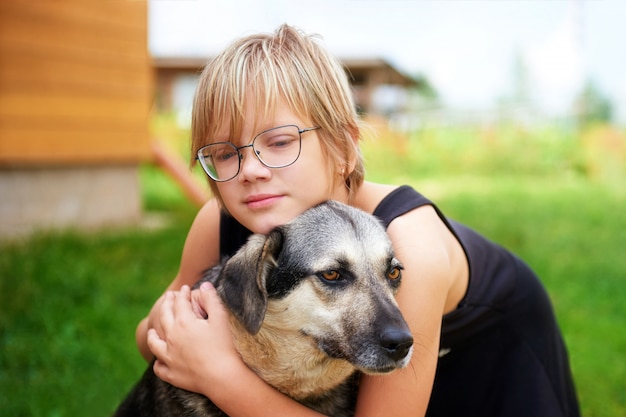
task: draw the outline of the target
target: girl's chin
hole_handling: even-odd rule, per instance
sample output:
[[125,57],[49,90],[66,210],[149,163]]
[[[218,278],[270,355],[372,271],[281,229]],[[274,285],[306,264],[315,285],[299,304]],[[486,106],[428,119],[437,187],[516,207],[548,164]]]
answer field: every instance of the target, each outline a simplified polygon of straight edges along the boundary
[[285,217],[287,216],[279,218],[273,217],[255,219],[255,220],[251,225],[251,231],[255,233],[267,234],[276,227],[287,223],[292,220],[293,217]]

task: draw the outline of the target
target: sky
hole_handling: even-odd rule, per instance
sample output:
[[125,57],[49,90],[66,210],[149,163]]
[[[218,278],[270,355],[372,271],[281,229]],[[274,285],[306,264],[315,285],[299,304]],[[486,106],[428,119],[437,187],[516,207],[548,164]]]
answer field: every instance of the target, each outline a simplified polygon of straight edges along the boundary
[[373,57],[386,59],[408,75],[424,74],[448,107],[471,110],[487,110],[494,107],[498,99],[512,94],[514,82],[514,61],[520,57],[525,67],[533,102],[548,114],[560,115],[568,111],[574,98],[590,78],[612,102],[619,123],[626,121],[626,0],[312,0],[149,0],[149,46],[153,56],[208,56],[216,54],[235,38],[257,32],[271,32],[282,23],[288,23],[309,32],[321,35],[325,46],[338,57]]

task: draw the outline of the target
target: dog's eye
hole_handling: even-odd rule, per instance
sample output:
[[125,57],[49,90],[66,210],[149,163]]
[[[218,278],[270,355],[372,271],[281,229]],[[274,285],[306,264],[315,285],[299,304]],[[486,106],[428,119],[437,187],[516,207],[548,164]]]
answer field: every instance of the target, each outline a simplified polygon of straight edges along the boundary
[[341,278],[339,277],[341,276],[338,271],[332,270],[328,270],[330,271],[325,271],[321,273],[322,278],[328,281],[335,281]]
[[401,269],[398,267],[393,267],[387,274],[388,278],[393,281],[399,279],[401,275]]

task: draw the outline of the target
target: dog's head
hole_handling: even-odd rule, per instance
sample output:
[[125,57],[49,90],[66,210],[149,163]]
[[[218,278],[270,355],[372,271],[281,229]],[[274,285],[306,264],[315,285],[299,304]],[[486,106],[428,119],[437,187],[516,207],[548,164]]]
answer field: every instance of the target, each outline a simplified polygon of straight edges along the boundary
[[223,267],[217,279],[216,287],[226,305],[249,332],[255,335],[262,326],[291,330],[312,340],[320,350],[330,357],[346,360],[365,373],[383,373],[407,365],[414,341],[393,296],[400,285],[402,265],[394,256],[389,238],[378,220],[362,211],[336,202],[326,202],[308,210],[287,224],[276,228],[267,235],[254,235]]

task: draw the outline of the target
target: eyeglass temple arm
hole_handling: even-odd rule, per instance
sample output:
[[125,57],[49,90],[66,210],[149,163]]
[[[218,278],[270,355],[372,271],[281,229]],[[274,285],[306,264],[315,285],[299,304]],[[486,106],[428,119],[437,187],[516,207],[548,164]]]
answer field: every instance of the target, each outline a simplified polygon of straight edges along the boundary
[[301,129],[299,129],[299,133],[302,133],[314,130],[320,129],[319,125],[314,127],[307,128]]

